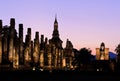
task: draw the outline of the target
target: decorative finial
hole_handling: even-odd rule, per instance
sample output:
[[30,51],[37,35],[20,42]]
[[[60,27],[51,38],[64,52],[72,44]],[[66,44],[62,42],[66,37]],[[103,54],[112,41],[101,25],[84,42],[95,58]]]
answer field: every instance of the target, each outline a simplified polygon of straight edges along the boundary
[[55,14],[55,23],[59,23],[57,21],[57,14]]

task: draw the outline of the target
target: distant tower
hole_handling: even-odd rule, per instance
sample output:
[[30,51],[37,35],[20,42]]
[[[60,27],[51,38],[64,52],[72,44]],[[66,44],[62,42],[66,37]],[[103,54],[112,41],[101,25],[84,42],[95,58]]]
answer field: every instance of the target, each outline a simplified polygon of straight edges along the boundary
[[100,46],[100,48],[96,48],[96,60],[109,60],[109,48],[105,48],[105,44],[102,42]]

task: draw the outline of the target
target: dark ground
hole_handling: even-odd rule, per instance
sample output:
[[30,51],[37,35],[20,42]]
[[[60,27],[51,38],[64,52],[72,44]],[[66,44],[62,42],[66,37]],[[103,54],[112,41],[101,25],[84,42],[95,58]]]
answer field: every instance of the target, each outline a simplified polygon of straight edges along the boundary
[[2,80],[3,81],[9,80],[10,81],[25,81],[23,80],[28,81],[85,81],[83,80],[91,81],[95,81],[93,80],[98,81],[116,81],[116,80],[120,81],[120,72],[118,75],[118,73],[98,72],[86,72],[70,71],[55,71],[51,72],[47,71],[40,72],[42,71],[29,71],[25,70],[27,71],[6,71],[0,72],[0,81]]

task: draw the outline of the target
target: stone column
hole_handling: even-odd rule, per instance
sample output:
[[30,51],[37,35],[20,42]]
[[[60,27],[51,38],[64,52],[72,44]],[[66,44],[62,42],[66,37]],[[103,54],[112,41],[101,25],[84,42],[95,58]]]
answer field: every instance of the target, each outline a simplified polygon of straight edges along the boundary
[[44,68],[44,50],[40,50],[40,67],[43,68]]
[[23,24],[19,24],[19,63],[22,64],[24,63],[24,59],[23,48]]
[[34,44],[32,40],[31,43],[31,62],[33,66],[34,61],[33,56],[34,48]]
[[44,35],[41,35],[41,39],[40,46],[40,50],[44,50]]
[[52,58],[52,63],[55,69],[55,60],[56,52],[56,48],[54,44],[52,46],[53,50],[52,48],[52,56],[53,60]]
[[51,45],[49,43],[48,48],[48,66],[51,70],[51,60],[52,62],[51,57]]
[[13,68],[18,69],[19,67],[19,46],[20,48],[19,44],[20,42],[18,37],[17,39],[17,33],[15,31],[14,44],[13,51],[14,49],[13,56]]
[[2,20],[0,20],[0,65],[2,62]]
[[28,46],[29,52],[28,50],[29,58],[29,62],[31,62],[31,28],[28,28],[28,33],[27,31],[28,35]]
[[8,54],[8,48],[7,50],[8,46],[8,38],[7,25],[5,29],[4,27],[4,29],[3,42],[3,59],[2,57],[4,65],[7,61],[9,59],[7,58],[8,56],[7,52]]
[[13,68],[18,69],[19,67],[19,59],[18,50],[18,46],[16,46],[13,51],[14,51],[13,56]]
[[64,68],[66,65],[66,61],[65,56],[62,60],[62,67]]
[[[45,48],[46,50],[44,40],[44,35],[41,35],[41,39],[40,48],[40,57],[39,61],[40,63],[40,67],[43,68],[44,66],[44,58]],[[46,41],[47,43],[47,40]]]
[[58,67],[60,70],[60,65],[61,61],[60,57],[61,53],[60,54],[60,50],[59,48],[58,55]]
[[13,54],[14,42],[14,34],[15,28],[14,30],[15,26],[15,19],[13,18],[11,18],[10,23],[10,34],[9,47],[9,61],[12,62],[13,62]]
[[38,62],[38,56],[39,58],[38,53],[37,42],[35,38],[34,41],[34,49],[33,53],[34,63],[37,64]]
[[58,61],[57,63],[58,59],[58,48],[56,48],[55,60],[55,68],[58,68]]
[[63,49],[61,49],[61,68],[63,68],[63,58],[64,60],[63,53]]
[[71,69],[72,67],[72,57],[69,57],[70,61],[69,63],[71,63],[69,65]]
[[25,64],[26,62],[28,66],[31,61],[32,54],[31,53],[31,28],[28,28],[27,30],[27,34],[25,40],[25,47],[24,52]]
[[48,61],[47,56],[47,52],[48,40],[49,39],[45,38],[44,51],[44,66],[47,66],[48,63],[47,59]]
[[12,66],[11,64],[12,68],[15,68],[15,61],[16,63],[15,56],[15,51],[16,51],[14,47],[13,49],[12,60]]
[[29,48],[27,46],[24,51],[24,62],[25,66],[29,66]]
[[62,63],[63,55],[63,50],[61,48],[59,51],[59,65],[60,69],[62,69],[62,65],[63,61]]
[[72,49],[71,56],[71,61],[70,59],[71,68],[74,69],[72,62],[73,62],[74,58],[74,53]]
[[35,34],[34,45],[34,49],[33,54],[34,62],[36,66],[40,66],[38,65],[39,61],[39,57],[40,51],[38,50],[40,50],[39,37],[39,32],[36,32]]
[[109,48],[105,48],[105,60],[109,60],[110,59],[109,56]]

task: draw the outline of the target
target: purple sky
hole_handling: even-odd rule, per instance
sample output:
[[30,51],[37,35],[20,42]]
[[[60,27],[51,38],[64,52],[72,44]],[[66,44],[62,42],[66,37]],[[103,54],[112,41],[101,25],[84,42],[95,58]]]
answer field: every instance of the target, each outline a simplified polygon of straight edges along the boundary
[[40,36],[42,34],[50,39],[52,37],[54,18],[55,20],[55,14],[57,14],[57,16],[59,27],[59,31],[60,37],[63,41],[63,46],[64,48],[66,43],[67,37],[73,44],[74,48],[81,49],[79,48],[86,47],[92,49],[93,52],[91,53],[95,54],[95,48],[100,47],[101,42],[104,42],[106,46],[106,47],[110,48],[110,51],[114,52],[114,50],[116,47],[120,42],[120,0],[0,0],[0,19],[4,20],[3,21],[3,25],[9,25],[10,19],[11,18],[15,18],[16,20],[16,28],[18,31],[18,24],[23,23],[24,27],[24,39],[27,32],[27,28],[31,27],[32,29],[32,40],[35,36],[35,32],[38,31],[39,31]]

